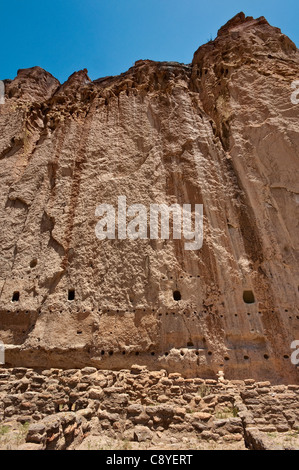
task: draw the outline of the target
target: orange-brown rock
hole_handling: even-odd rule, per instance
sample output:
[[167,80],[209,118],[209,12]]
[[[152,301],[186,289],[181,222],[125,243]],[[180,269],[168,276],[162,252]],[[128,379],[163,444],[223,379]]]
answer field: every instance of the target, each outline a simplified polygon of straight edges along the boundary
[[[293,42],[262,18],[256,20],[239,14],[220,30],[217,38],[197,50],[190,65],[168,62],[139,61],[123,75],[91,81],[86,70],[74,73],[64,85],[39,67],[20,71],[14,81],[6,81],[6,101],[0,108],[0,162],[1,176],[0,209],[1,228],[0,241],[0,339],[5,343],[7,367],[78,368],[89,366],[101,369],[120,370],[139,364],[138,376],[143,374],[143,367],[214,379],[220,369],[228,379],[256,379],[290,383],[298,383],[298,370],[290,361],[292,341],[299,339],[298,210],[299,196],[298,173],[298,105],[291,103],[292,83],[299,78],[299,53]],[[184,250],[184,240],[98,240],[95,235],[97,205],[105,203],[115,206],[119,195],[126,196],[128,204],[204,204],[204,241],[200,251]],[[174,300],[174,291],[179,291],[180,300]],[[154,387],[156,379],[154,374],[150,379]]]

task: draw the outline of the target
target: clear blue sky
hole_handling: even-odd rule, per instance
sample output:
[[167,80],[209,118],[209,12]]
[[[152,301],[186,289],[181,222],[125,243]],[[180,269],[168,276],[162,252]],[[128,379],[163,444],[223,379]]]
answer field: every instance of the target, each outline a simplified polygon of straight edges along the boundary
[[18,69],[38,65],[47,70],[63,83],[74,71],[87,68],[91,79],[118,74],[125,71],[140,59],[164,60],[190,63],[196,48],[217,36],[217,30],[239,11],[244,11],[246,15],[256,17],[265,16],[272,25],[277,26],[299,46],[299,0],[216,0],[212,1],[202,0],[0,0],[0,36],[1,44],[0,79],[15,78]]

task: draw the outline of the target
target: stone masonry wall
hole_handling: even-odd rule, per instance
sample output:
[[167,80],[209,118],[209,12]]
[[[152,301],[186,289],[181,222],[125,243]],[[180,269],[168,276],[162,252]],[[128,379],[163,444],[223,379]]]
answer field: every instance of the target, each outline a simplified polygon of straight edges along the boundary
[[[80,444],[90,436],[104,435],[113,439],[154,446],[167,445],[174,439],[192,438],[202,442],[215,443],[219,446],[227,444],[259,449],[275,447],[298,447],[299,416],[298,405],[299,385],[272,385],[268,382],[256,382],[251,379],[240,381],[227,381],[220,373],[219,380],[185,379],[178,373],[167,374],[166,370],[148,371],[145,367],[134,365],[131,370],[111,371],[92,368],[65,370],[54,369],[48,370],[39,370],[20,368],[0,370],[0,417],[3,424],[16,420],[22,423],[30,423],[25,448],[36,449],[59,449],[70,448]],[[279,444],[275,443],[279,438]]]

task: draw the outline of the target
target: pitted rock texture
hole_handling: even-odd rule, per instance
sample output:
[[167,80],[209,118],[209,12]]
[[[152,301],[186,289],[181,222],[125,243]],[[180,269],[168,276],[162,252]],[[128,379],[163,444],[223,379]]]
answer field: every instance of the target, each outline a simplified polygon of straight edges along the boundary
[[[223,370],[226,378],[268,380],[274,383],[298,383],[298,371],[290,359],[292,341],[299,339],[298,210],[299,193],[298,176],[298,106],[291,103],[291,83],[299,78],[299,53],[293,42],[262,18],[256,20],[241,13],[220,29],[218,37],[198,49],[191,64],[142,60],[122,75],[91,81],[86,70],[74,73],[64,85],[39,67],[20,71],[14,81],[6,81],[6,101],[0,108],[0,162],[1,174],[0,207],[1,228],[0,241],[0,340],[6,344],[6,366],[77,368],[91,366],[101,369],[119,370],[138,363],[154,370],[161,368],[191,377],[215,378],[218,371]],[[201,251],[185,251],[184,240],[98,240],[95,235],[97,205],[107,203],[117,207],[117,196],[126,196],[128,205],[143,204],[148,208],[152,203],[204,204],[204,240]],[[174,291],[180,291],[181,300],[174,301]]]

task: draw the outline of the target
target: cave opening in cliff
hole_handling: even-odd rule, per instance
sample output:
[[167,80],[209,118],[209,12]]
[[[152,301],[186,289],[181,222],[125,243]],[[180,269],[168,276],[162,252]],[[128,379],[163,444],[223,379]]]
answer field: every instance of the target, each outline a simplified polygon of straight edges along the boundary
[[244,291],[243,294],[243,298],[244,302],[248,304],[252,304],[256,302],[255,301],[254,293],[250,290],[246,291]]
[[37,259],[33,259],[30,263],[30,268],[32,269],[36,267],[37,265]]
[[75,291],[74,289],[70,289],[68,292],[68,300],[70,301],[74,301],[75,299]]
[[174,291],[173,293],[173,297],[175,301],[180,301],[181,299],[181,295],[180,291]]
[[17,291],[13,293],[12,302],[18,302],[20,298],[20,293]]

